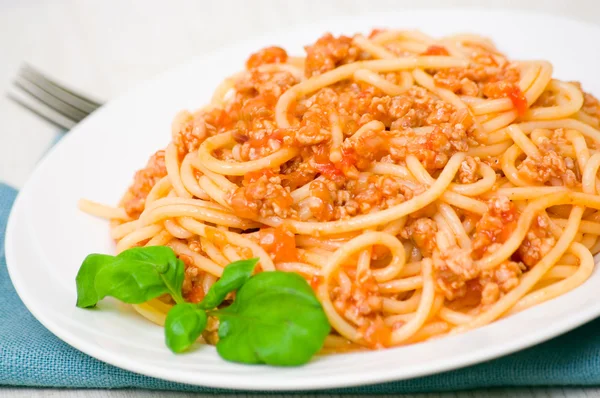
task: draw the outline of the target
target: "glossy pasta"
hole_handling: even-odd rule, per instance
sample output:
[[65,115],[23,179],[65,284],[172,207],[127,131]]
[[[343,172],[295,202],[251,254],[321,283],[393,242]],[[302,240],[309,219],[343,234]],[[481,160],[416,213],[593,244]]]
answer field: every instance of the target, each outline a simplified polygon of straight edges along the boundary
[[[579,84],[554,79],[550,62],[533,60],[511,61],[498,51],[489,39],[474,35],[458,35],[434,39],[418,31],[374,30],[369,36],[337,37],[327,34],[306,48],[306,57],[290,57],[280,47],[268,47],[250,56],[245,70],[221,82],[209,105],[193,113],[182,111],[173,122],[171,144],[154,155],[140,172],[116,209],[84,200],[79,204],[83,211],[113,220],[111,234],[118,252],[137,245],[169,245],[186,262],[185,298],[193,303],[200,300],[230,261],[258,256],[260,271],[282,270],[302,274],[314,288],[334,330],[323,352],[398,346],[475,328],[564,294],[585,282],[594,269],[594,256],[600,249],[600,199],[597,174],[600,164],[599,104],[595,98],[584,92]],[[156,300],[135,307],[143,315],[160,325],[170,303]],[[204,337],[211,342],[215,339],[214,326]]]

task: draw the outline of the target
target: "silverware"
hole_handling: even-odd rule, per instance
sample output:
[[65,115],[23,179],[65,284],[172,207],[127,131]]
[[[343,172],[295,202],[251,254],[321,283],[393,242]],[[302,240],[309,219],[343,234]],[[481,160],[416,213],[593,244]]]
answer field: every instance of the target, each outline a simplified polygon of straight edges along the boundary
[[23,64],[19,70],[13,82],[13,86],[7,94],[10,99],[47,121],[62,129],[69,130],[86,117],[100,107],[102,103],[81,94],[63,85],[48,77],[29,65]]

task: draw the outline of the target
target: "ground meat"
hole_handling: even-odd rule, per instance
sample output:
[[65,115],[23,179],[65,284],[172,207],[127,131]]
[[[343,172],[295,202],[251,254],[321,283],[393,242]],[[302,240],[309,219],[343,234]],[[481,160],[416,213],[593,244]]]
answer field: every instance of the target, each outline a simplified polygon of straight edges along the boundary
[[549,231],[549,221],[548,217],[544,215],[540,215],[535,219],[522,243],[517,250],[517,254],[523,263],[529,267],[533,266],[538,262],[553,248],[556,243],[556,239],[553,234]]
[[395,163],[402,163],[408,155],[414,155],[429,171],[442,169],[453,154],[463,148],[465,141],[450,139],[454,132],[451,128],[445,129],[437,127],[430,132],[423,134],[417,133],[412,129],[377,132],[378,131],[368,131],[357,139],[345,143],[344,148],[353,152],[357,157],[356,164],[359,170],[367,168],[374,161],[381,161],[383,157],[389,155],[391,160]]
[[499,299],[500,295],[500,289],[497,283],[489,282],[484,285],[481,292],[481,306],[488,306],[494,303]]
[[257,95],[250,98],[243,100],[239,112],[239,120],[236,125],[237,136],[245,136],[247,140],[261,140],[255,134],[261,134],[268,129],[273,128],[274,110],[271,102],[261,96]]
[[[499,196],[489,201],[488,204],[489,211],[480,219],[476,226],[476,230],[473,241],[473,253],[475,258],[480,258],[486,253],[490,253],[496,250],[499,244],[503,243],[510,235],[516,226],[519,215],[511,201],[505,197]],[[547,216],[540,215],[535,220],[521,245],[513,256],[513,260],[521,262],[530,267],[534,265],[555,245],[556,241],[554,237],[549,231],[549,221]]]
[[240,104],[234,101],[225,108],[213,107],[207,110],[201,110],[192,115],[188,112],[183,112],[178,115],[174,124],[174,129],[178,128],[172,132],[173,136],[173,141],[178,150],[179,157],[182,158],[185,154],[197,150],[205,139],[216,134],[232,130],[239,116],[239,108]]
[[247,61],[246,64],[247,69],[257,68],[258,66],[266,64],[279,63],[284,63],[287,61],[288,55],[286,51],[279,47],[274,46],[270,47],[267,47],[257,52],[252,54]]
[[340,65],[353,62],[360,59],[362,55],[360,49],[352,44],[352,38],[345,36],[341,36],[337,38],[329,33],[318,39],[316,43],[305,47],[306,52],[305,69],[306,76],[309,77],[323,73],[333,69]]
[[442,169],[452,155],[462,148],[464,141],[449,139],[447,130],[436,127],[432,132],[424,134],[417,134],[412,130],[394,131],[395,135],[391,140],[389,152],[393,160],[397,162],[404,161],[408,155],[413,155],[422,163],[424,167],[430,171]]
[[390,126],[390,129],[401,129],[411,127],[418,127],[436,125],[452,124],[463,123],[465,128],[469,128],[472,124],[468,111],[458,110],[448,103],[443,101],[425,89],[417,86],[413,86],[405,93],[395,97],[383,97],[376,102],[372,102],[369,110],[373,119],[381,120],[385,124]]
[[449,249],[442,251],[435,249],[432,256],[433,266],[433,273],[437,288],[443,293],[448,300],[452,300],[459,297],[463,297],[467,291],[467,287],[466,282],[475,278],[479,275],[479,269],[474,263],[469,250],[458,248],[460,247],[453,247]]
[[182,286],[182,295],[188,302],[197,303],[203,299],[205,295],[202,285],[202,278],[203,274],[201,270],[194,265],[192,259],[186,255],[180,255],[179,257],[183,262],[185,266],[184,279]]
[[[451,155],[458,151],[465,151],[469,148],[466,142],[467,131],[472,127],[472,120],[468,111],[456,109],[421,88],[412,87],[407,94],[396,97],[373,97],[368,101],[356,101],[344,105],[351,109],[353,104],[363,112],[358,122],[359,126],[372,120],[378,120],[389,126],[389,131],[367,131],[359,137],[345,142],[344,148],[354,153],[357,158],[355,163],[359,171],[365,167],[389,154],[393,162],[400,163],[410,154],[415,156],[431,171],[443,168]],[[433,127],[430,131],[416,132],[415,127]]]
[[[330,190],[325,181],[316,180],[310,183],[310,197],[299,204],[299,213],[303,219],[307,219],[312,216],[313,217],[320,221],[329,221],[333,219],[334,215],[334,206],[335,194]],[[357,209],[355,208],[353,212],[355,213]]]
[[570,141],[566,137],[566,133],[564,129],[560,128],[552,131],[549,137],[542,135],[538,138],[535,143],[538,147],[543,153],[551,151],[559,152],[561,146],[566,146],[571,145]]
[[245,77],[237,80],[234,87],[239,94],[249,98],[256,96],[260,96],[262,100],[272,107],[283,93],[297,82],[296,78],[288,71],[264,72],[254,69],[249,72],[249,77]]
[[[426,191],[427,187],[424,185],[411,183],[409,184],[406,182],[401,180],[399,181],[400,187],[399,189],[401,194],[405,200],[409,200],[416,196],[420,195]],[[410,215],[414,218],[419,218],[418,213],[420,212],[418,211]],[[422,215],[425,216],[427,215]]]
[[373,175],[366,179],[349,180],[339,184],[327,178],[316,180],[310,183],[310,197],[299,203],[297,207],[301,219],[313,217],[320,221],[327,221],[343,219],[360,214],[366,214],[376,210],[382,210],[403,202],[405,197],[401,194],[403,187],[399,181],[393,177]]
[[135,174],[134,181],[125,195],[123,199],[123,206],[128,215],[137,219],[145,207],[146,197],[154,185],[167,174],[164,157],[164,151],[161,150],[155,153],[149,160],[145,168],[140,170]]
[[330,139],[331,135],[330,133],[324,130],[318,125],[313,124],[309,124],[309,125],[301,127],[295,136],[296,141],[299,146],[308,146],[320,144]]
[[[455,300],[465,297],[474,287],[473,282],[480,286],[474,290],[480,291],[481,305],[486,306],[494,303],[503,295],[518,285],[520,276],[526,268],[523,263],[512,261],[506,261],[491,269],[482,271],[474,263],[470,251],[456,247],[453,247],[443,252],[435,249],[432,256],[433,264],[433,273],[437,288],[442,292],[448,300]],[[499,244],[493,244],[493,248]]]
[[292,191],[313,181],[317,173],[317,171],[310,164],[303,162],[300,157],[297,157],[283,164],[280,168],[280,175],[282,182],[282,186],[287,187]]
[[501,292],[506,293],[518,285],[519,278],[525,269],[523,263],[511,261],[506,261],[493,269],[482,272],[482,279],[490,277],[493,282],[499,286]]
[[508,63],[504,57],[497,54],[483,52],[474,55],[471,65],[466,68],[451,68],[438,71],[434,74],[434,80],[437,86],[443,87],[461,95],[476,96],[482,95],[490,99],[503,98],[509,98],[513,103],[519,114],[523,114],[527,109],[527,102],[518,85],[520,74],[519,70],[516,64]]
[[235,84],[236,95],[228,107],[229,111],[237,120],[231,131],[232,137],[239,145],[233,149],[233,158],[237,161],[247,161],[263,158],[285,146],[292,146],[295,142],[296,129],[278,129],[275,120],[274,108],[279,97],[288,89],[297,82],[293,75],[286,71],[274,72],[262,72],[253,68],[248,76],[239,79]]
[[396,179],[390,176],[371,176],[365,181],[357,181],[349,185],[352,192],[351,196],[358,204],[361,213],[367,213],[375,209],[381,210],[400,203],[404,201],[403,197],[400,193],[401,185]]
[[516,65],[510,64],[501,56],[481,53],[474,57],[471,64],[466,68],[451,68],[437,71],[434,75],[434,80],[437,85],[463,95],[477,96],[481,93],[491,98],[498,98],[494,96],[498,89],[497,84],[500,82],[510,84],[517,84],[521,75]]
[[201,253],[203,252],[201,243],[199,239],[197,238],[191,238],[187,240],[188,247],[193,251],[197,253]]
[[307,109],[303,116],[298,130],[295,135],[296,144],[300,146],[308,146],[320,144],[329,140],[331,136],[330,129],[331,129],[329,119],[330,111],[330,107],[326,107],[316,104]]
[[254,180],[248,181],[229,195],[227,199],[235,214],[241,217],[252,219],[260,217],[265,217],[276,216],[284,218],[296,217],[296,212],[291,207],[293,203],[289,190],[281,186],[281,179],[278,177],[269,177],[264,175]]
[[460,88],[459,92],[464,95],[469,96],[477,96],[479,93],[479,88],[477,84],[467,78],[463,78],[460,82]]
[[[474,120],[466,109],[456,109],[422,88],[414,87],[404,94],[394,97],[385,96],[371,87],[364,89],[353,83],[344,83],[336,87],[337,91],[327,88],[298,103],[294,112],[301,120],[294,134],[300,134],[301,138],[296,140],[296,145],[320,145],[329,143],[327,135],[331,128],[329,114],[332,108],[338,113],[342,130],[346,136],[354,134],[359,127],[373,120],[379,120],[390,129],[386,131],[367,131],[359,137],[345,141],[343,148],[350,157],[350,164],[360,170],[367,168],[372,163],[390,154],[391,161],[398,163],[403,161],[408,154],[414,154],[431,171],[443,168],[449,158],[454,152],[467,150],[467,133],[472,127]],[[433,129],[417,132],[413,130],[417,127],[433,127]],[[343,170],[343,166],[335,164],[338,169]],[[348,176],[348,167],[343,173]]]
[[519,283],[519,279],[523,272],[526,268],[523,263],[511,261],[505,261],[498,266],[492,269],[482,271],[479,282],[482,287],[481,305],[486,306],[494,303],[504,294],[516,287]]
[[179,157],[181,157],[190,152],[197,150],[200,145],[208,136],[204,115],[200,113],[193,115],[186,112],[187,115],[182,115],[183,122],[178,132],[174,132],[173,141],[178,150]]
[[373,348],[382,348],[389,344],[389,340],[391,332],[390,328],[383,323],[380,314],[382,310],[383,301],[379,293],[378,285],[372,275],[368,274],[362,279],[360,284],[352,284],[349,289],[345,286],[337,286],[332,289],[332,302],[337,311],[344,315],[345,318],[349,319],[358,326],[358,330],[362,337],[369,346]]
[[[387,96],[377,96],[373,95],[369,101],[365,101],[366,109],[361,114],[358,124],[362,125],[374,120],[381,121],[385,126],[390,126],[395,122],[394,128],[398,129],[402,127],[415,127],[422,124],[431,113],[431,109],[428,109],[415,103],[414,99],[407,95],[397,96],[393,97]],[[348,100],[348,98],[343,99]]]
[[270,132],[265,130],[263,131],[264,135],[260,142],[264,143],[263,145],[259,145],[256,141],[248,141],[244,143],[239,147],[239,151],[238,155],[239,157],[238,161],[248,161],[260,159],[273,153],[277,151],[282,148],[282,143],[279,139],[269,138]]
[[476,182],[478,179],[479,159],[467,156],[462,163],[457,175],[457,180],[462,184],[470,184]]
[[436,241],[435,236],[437,232],[437,224],[430,218],[423,217],[417,219],[411,220],[401,233],[401,236],[405,239],[410,239],[419,250],[424,257],[430,257],[436,247]]
[[492,251],[494,243],[503,243],[510,235],[516,227],[517,220],[519,215],[513,203],[506,196],[498,196],[488,201],[488,212],[483,215],[476,225],[476,229],[473,239],[473,255],[476,259],[481,257],[485,254]]
[[[548,151],[543,151],[541,159],[537,159],[529,157],[524,160],[518,167],[519,175],[533,182],[544,184],[549,182],[553,185],[562,185],[572,187],[578,184],[577,177],[575,173],[575,163],[571,158],[564,158],[552,149]],[[570,159],[570,161],[565,160]]]

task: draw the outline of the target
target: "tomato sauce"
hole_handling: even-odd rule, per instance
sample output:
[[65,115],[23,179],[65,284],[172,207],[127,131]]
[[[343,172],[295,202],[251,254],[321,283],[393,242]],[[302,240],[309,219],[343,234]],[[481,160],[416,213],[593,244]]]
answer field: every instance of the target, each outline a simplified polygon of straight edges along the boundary
[[448,56],[450,55],[446,48],[442,46],[435,45],[431,45],[427,49],[422,55],[427,55],[444,56]]
[[359,332],[363,332],[363,337],[368,346],[374,349],[384,348],[390,345],[392,333],[392,329],[386,325],[380,317],[377,317],[375,320],[367,324],[366,327],[359,328]]
[[268,178],[274,177],[276,175],[272,169],[265,168],[260,170],[249,172],[248,173],[244,175],[244,177],[243,181],[244,185],[248,185],[248,184],[256,181],[259,179],[264,176]]
[[284,226],[282,225],[275,228],[267,228],[261,229],[260,234],[259,243],[272,257],[275,263],[282,262],[292,262],[298,260],[298,254],[295,239],[295,235]]
[[284,63],[288,60],[288,56],[287,52],[283,49],[275,46],[271,46],[263,49],[251,55],[247,61],[246,66],[248,69],[255,68],[263,64]]
[[512,86],[511,90],[507,90],[506,96],[511,100],[519,115],[523,115],[527,111],[528,107],[528,103],[523,92],[522,92],[518,86]]

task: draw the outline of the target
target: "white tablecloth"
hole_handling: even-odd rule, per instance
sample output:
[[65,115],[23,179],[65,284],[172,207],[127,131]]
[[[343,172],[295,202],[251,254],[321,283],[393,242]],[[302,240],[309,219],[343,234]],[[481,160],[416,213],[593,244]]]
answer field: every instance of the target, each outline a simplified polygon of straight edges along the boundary
[[[113,98],[136,84],[188,59],[192,55],[205,53],[243,37],[339,15],[349,15],[414,7],[462,6],[491,8],[512,7],[562,15],[594,23],[600,18],[600,1],[592,0],[447,0],[299,0],[295,1],[263,0],[199,0],[195,1],[101,0],[0,0],[0,91],[5,92],[20,63],[26,61],[78,89],[101,100]],[[38,161],[60,133],[57,129],[38,119],[8,100],[5,96],[0,96],[0,180],[18,187],[22,186]],[[123,397],[191,397],[193,394],[138,391],[80,391],[17,389],[0,389],[0,397],[85,397],[90,398]],[[488,395],[580,397],[600,396],[600,389],[520,389],[471,392],[452,394],[418,395],[424,396],[462,397]],[[595,46],[596,38],[584,38],[590,41],[591,51],[599,51]]]

